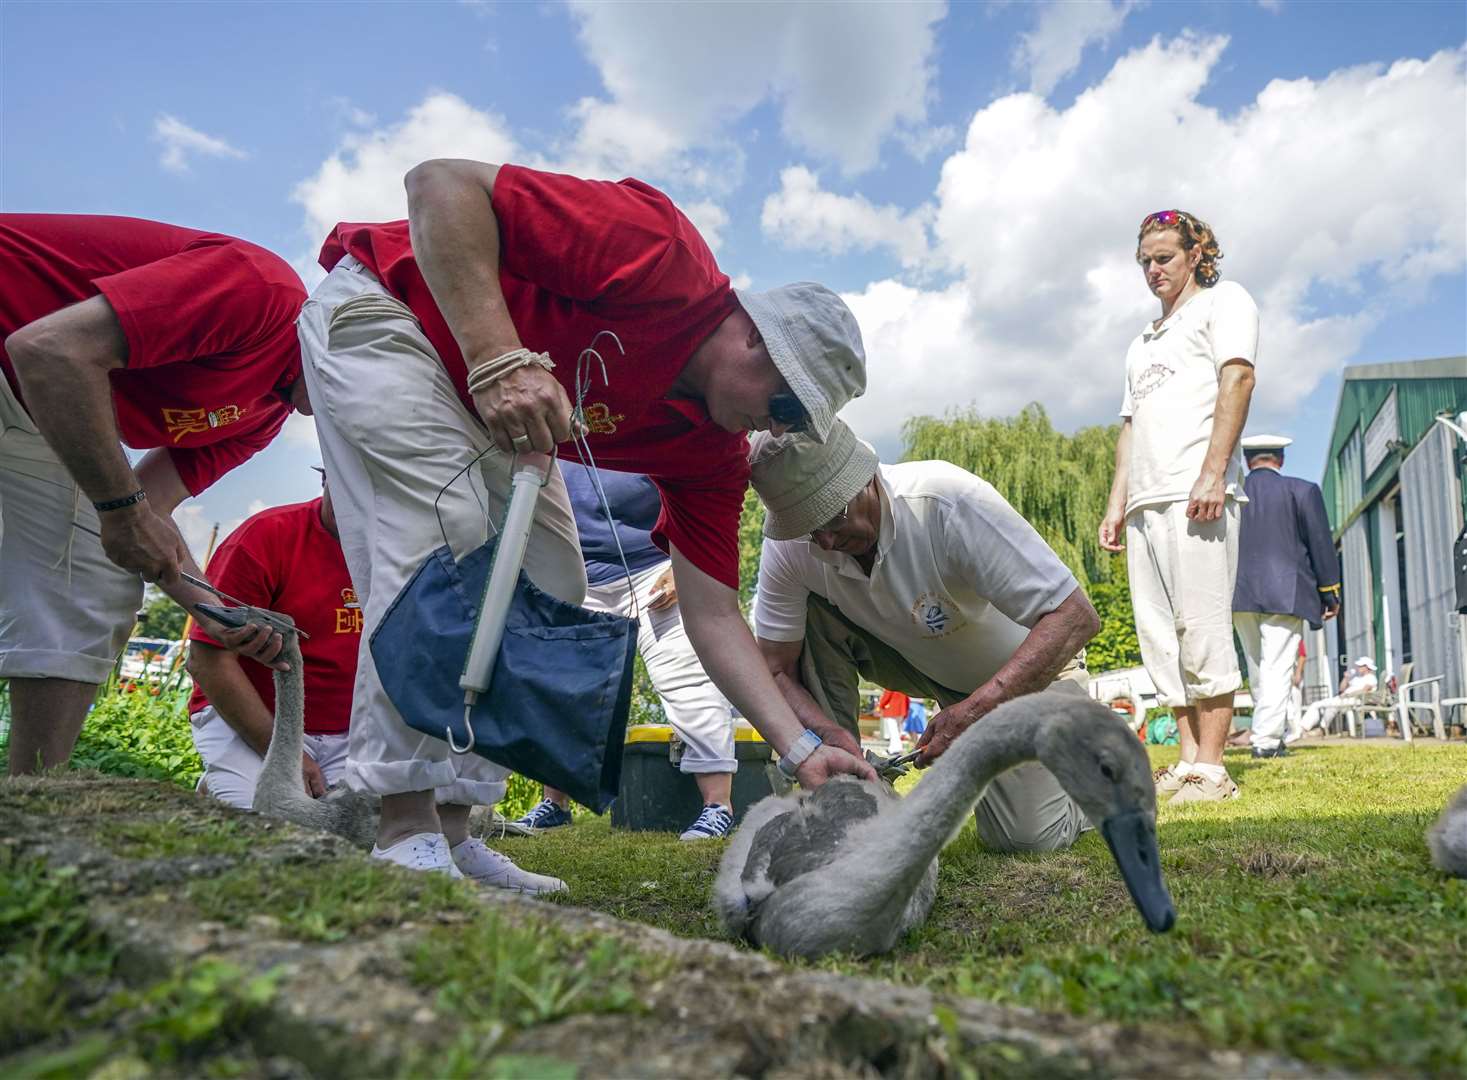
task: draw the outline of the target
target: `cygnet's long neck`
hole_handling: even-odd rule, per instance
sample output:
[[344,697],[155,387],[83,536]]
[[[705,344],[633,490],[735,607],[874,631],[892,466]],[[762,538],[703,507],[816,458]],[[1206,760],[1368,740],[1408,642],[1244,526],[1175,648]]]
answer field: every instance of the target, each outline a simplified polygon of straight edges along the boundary
[[1024,709],[1001,708],[974,723],[950,747],[913,791],[881,817],[894,819],[898,827],[882,829],[882,836],[891,850],[872,854],[890,868],[892,884],[900,888],[905,880],[915,883],[961,826],[992,779],[1009,768],[1036,758],[1036,734],[1042,718]]
[[275,711],[273,734],[258,778],[256,801],[265,792],[275,803],[298,794],[301,801],[310,802],[303,789],[301,779],[304,725],[304,682],[303,663],[296,634],[292,633],[285,636],[285,645],[279,657],[289,665],[289,672],[274,671]]

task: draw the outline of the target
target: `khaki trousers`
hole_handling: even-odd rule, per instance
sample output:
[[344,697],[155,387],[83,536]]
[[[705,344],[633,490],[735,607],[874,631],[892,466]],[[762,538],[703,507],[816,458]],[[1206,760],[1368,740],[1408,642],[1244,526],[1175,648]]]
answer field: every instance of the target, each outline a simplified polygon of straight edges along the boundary
[[[481,545],[504,515],[510,490],[511,457],[493,449],[485,429],[465,408],[411,310],[390,295],[358,261],[348,256],[330,273],[307,302],[298,321],[305,373],[347,566],[365,614],[353,699],[346,785],[384,795],[435,789],[437,802],[490,805],[503,797],[508,770],[477,756],[451,753],[446,741],[410,729],[386,695],[375,670],[369,642],[394,599],[430,553],[447,542],[458,559]],[[583,602],[587,580],[565,484],[557,467],[539,496],[523,568],[541,589],[571,604]]]
[[[810,596],[800,674],[805,687],[825,714],[859,739],[857,720],[859,709],[858,677],[912,696],[935,698],[944,709],[968,697],[932,680],[879,638],[856,625],[820,596]],[[1083,811],[1064,791],[1051,773],[1037,762],[1029,762],[999,775],[988,787],[974,810],[978,835],[987,847],[1002,852],[1039,852],[1067,849],[1088,825]],[[1062,672],[1054,686],[1068,685],[1083,694],[1087,676],[1077,660]]]

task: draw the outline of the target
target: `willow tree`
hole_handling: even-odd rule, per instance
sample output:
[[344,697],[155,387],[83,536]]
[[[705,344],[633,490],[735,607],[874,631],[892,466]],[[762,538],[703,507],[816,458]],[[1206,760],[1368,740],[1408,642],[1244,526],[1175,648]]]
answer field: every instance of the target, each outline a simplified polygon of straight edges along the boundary
[[1030,404],[1015,417],[984,417],[975,410],[956,411],[942,418],[919,415],[904,424],[904,460],[944,460],[964,468],[991,483],[1038,532],[1086,588],[1102,619],[1103,629],[1089,648],[1093,671],[1139,663],[1124,559],[1099,548],[1097,530],[1106,508],[1120,426],[1086,427],[1069,436],[1055,431],[1042,405]]

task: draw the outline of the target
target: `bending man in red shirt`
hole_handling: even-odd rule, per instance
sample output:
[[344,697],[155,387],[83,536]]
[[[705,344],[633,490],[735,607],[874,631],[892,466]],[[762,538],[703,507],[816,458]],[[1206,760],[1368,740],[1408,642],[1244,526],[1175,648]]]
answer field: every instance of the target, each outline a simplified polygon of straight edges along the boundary
[[[130,218],[69,215],[0,214],[0,370],[0,677],[9,677],[12,709],[8,768],[13,775],[66,763],[92,699],[131,632],[146,578],[187,608],[216,598],[181,581],[179,570],[199,574],[170,516],[180,501],[203,490],[269,443],[293,407],[309,413],[293,324],[305,294],[297,276],[283,260],[254,245],[226,236]],[[282,642],[265,627],[248,626],[235,631],[216,626],[219,641],[265,662],[274,662]],[[150,449],[134,469],[120,445]]]
[[[748,476],[746,430],[802,430],[823,440],[837,410],[865,388],[864,354],[854,317],[834,293],[808,282],[761,294],[735,294],[697,231],[664,194],[638,181],[590,182],[520,167],[434,160],[408,173],[409,219],[389,224],[340,224],[327,239],[320,260],[330,273],[303,310],[299,329],[322,450],[335,487],[342,542],[370,635],[403,585],[444,537],[459,556],[485,542],[489,520],[502,518],[513,451],[577,453],[571,444],[572,395],[577,394],[597,465],[649,475],[664,503],[652,537],[673,559],[687,631],[710,676],[810,787],[839,772],[874,776],[855,746],[822,746],[808,736],[774,684],[737,604],[737,528]],[[481,759],[451,755],[447,745],[408,729],[382,692],[367,652],[361,655],[346,782],[384,795],[377,856],[420,869],[454,872],[448,849],[466,837],[468,806],[502,797],[506,770]],[[557,469],[539,501],[524,568],[539,587],[568,602],[581,603],[587,583],[565,485]],[[448,482],[484,454],[465,479]]]

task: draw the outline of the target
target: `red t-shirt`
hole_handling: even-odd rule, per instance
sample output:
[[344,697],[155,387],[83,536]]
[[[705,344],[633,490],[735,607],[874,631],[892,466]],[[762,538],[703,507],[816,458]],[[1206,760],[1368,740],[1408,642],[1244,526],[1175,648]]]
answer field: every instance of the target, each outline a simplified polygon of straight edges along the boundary
[[[126,366],[109,373],[121,441],[136,449],[167,447],[186,488],[195,496],[269,443],[292,410],[277,392],[300,376],[300,354],[294,323],[306,294],[295,271],[279,257],[255,245],[231,237],[133,218],[79,215],[0,214],[0,338],[66,306],[102,294],[117,314],[128,345]],[[19,400],[22,394],[8,356],[0,352],[0,367]]]
[[[729,282],[695,228],[664,194],[638,180],[590,181],[513,166],[500,167],[491,198],[500,234],[500,280],[510,315],[525,347],[551,354],[556,374],[574,404],[577,359],[603,329],[615,332],[626,352],[623,356],[605,335],[598,344],[607,372],[594,362],[583,368],[591,384],[584,400],[591,449],[599,466],[648,475],[662,492],[663,509],[652,538],[665,551],[671,543],[704,572],[736,589],[738,581],[737,529],[748,475],[746,437],[719,429],[699,402],[664,398],[696,347],[736,308]],[[387,290],[412,308],[471,415],[478,416],[467,389],[464,359],[414,260],[406,220],[381,224],[338,224],[323,246],[319,262],[329,271],[348,252],[375,273]],[[578,460],[574,446],[565,443],[560,453]]]
[[[363,616],[350,580],[340,542],[327,531],[320,519],[321,499],[271,508],[249,517],[221,544],[208,565],[209,581],[242,601],[289,615],[310,637],[299,640],[304,663],[305,731],[310,734],[339,734],[348,731]],[[272,670],[255,661],[241,657],[240,664],[267,707],[273,711],[275,698]],[[210,703],[196,685],[188,709],[192,714]],[[196,624],[189,639],[218,644]]]
[[883,691],[877,706],[877,714],[882,717],[905,718],[910,708],[910,699],[905,693],[888,689]]

